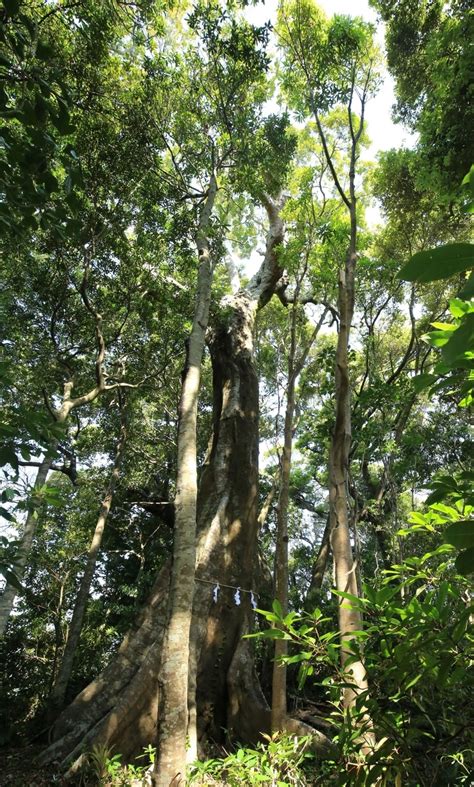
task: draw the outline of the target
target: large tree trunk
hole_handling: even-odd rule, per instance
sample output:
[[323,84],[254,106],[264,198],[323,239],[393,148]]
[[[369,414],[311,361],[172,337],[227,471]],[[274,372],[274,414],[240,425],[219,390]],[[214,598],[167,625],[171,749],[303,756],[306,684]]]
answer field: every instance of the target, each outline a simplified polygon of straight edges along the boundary
[[[269,730],[270,712],[258,687],[247,685],[254,677],[247,642],[241,643],[241,635],[249,628],[253,612],[249,590],[256,591],[257,557],[258,451],[258,384],[251,351],[245,344],[249,337],[249,318],[254,319],[246,296],[242,296],[243,308],[234,307],[231,319],[214,330],[211,345],[214,379],[214,425],[211,449],[201,477],[198,505],[198,541],[192,633],[196,685],[198,734],[201,746],[209,739],[224,741],[227,729],[241,739],[256,740],[260,732]],[[44,754],[42,760],[75,761],[79,766],[81,751],[99,743],[112,747],[127,759],[139,753],[142,747],[156,739],[157,693],[169,581],[168,566],[159,575],[151,598],[136,629],[128,634],[115,660],[74,701],[61,715],[53,731],[55,741]],[[241,587],[241,605],[235,603],[235,590]],[[213,590],[217,582],[222,587],[215,602]]]
[[[257,555],[258,457],[258,382],[253,363],[252,332],[255,309],[244,292],[233,298],[227,309],[230,318],[217,327],[210,343],[214,383],[214,430],[208,458],[202,474],[199,497],[197,580],[194,608],[192,638],[196,671],[198,726],[198,738],[202,742],[207,738],[222,740],[224,728],[228,728],[228,673],[243,632],[252,614],[250,590],[256,594],[258,572]],[[256,739],[259,729],[253,725],[251,713],[245,723],[252,728],[250,737]],[[213,588],[218,581],[221,587],[214,601]],[[241,588],[239,605],[236,601],[237,588]],[[235,711],[233,723],[237,723]]]
[[[192,648],[190,685],[197,688],[197,708],[190,707],[191,724],[199,718],[199,737],[201,741],[209,737],[221,739],[227,726],[228,681],[234,692],[250,674],[249,668],[239,672],[234,656],[242,631],[248,627],[252,612],[250,593],[242,592],[240,606],[234,600],[235,588],[254,590],[254,573],[257,549],[258,447],[258,383],[253,364],[253,326],[257,309],[268,301],[281,274],[276,259],[276,247],[282,242],[283,230],[277,206],[268,199],[270,228],[265,259],[260,271],[243,291],[224,300],[222,313],[226,317],[212,332],[210,344],[214,377],[214,425],[210,452],[202,473],[198,503],[198,528],[195,593],[191,636]],[[80,763],[78,758],[82,749],[97,743],[112,745],[127,758],[156,738],[157,692],[169,580],[169,568],[159,575],[151,598],[136,629],[127,635],[114,661],[74,701],[61,715],[53,731],[56,740],[43,755],[43,761],[59,760]],[[233,701],[232,726],[236,733],[245,728],[245,738],[257,737],[260,730],[269,728],[269,711],[260,697],[268,719],[266,726],[249,705]],[[213,586],[218,581],[223,588],[214,602]],[[238,651],[247,655],[249,646],[245,643]],[[231,663],[237,680],[228,676]]]
[[[270,710],[261,691],[254,669],[250,642],[241,638],[252,626],[253,609],[251,593],[257,594],[261,572],[257,547],[258,519],[258,382],[253,359],[253,327],[257,309],[268,301],[281,274],[276,261],[276,247],[281,243],[283,230],[276,205],[269,203],[270,226],[266,258],[259,272],[243,291],[225,298],[209,341],[213,370],[214,402],[213,435],[199,485],[196,581],[191,629],[190,698],[196,696],[196,707],[189,707],[191,735],[195,724],[200,750],[210,741],[223,742],[227,736],[251,743],[270,730]],[[61,715],[53,731],[55,741],[42,756],[43,763],[55,760],[72,763],[75,770],[83,761],[82,752],[97,744],[111,746],[127,760],[138,754],[145,745],[155,741],[158,718],[157,694],[170,571],[168,566],[158,576],[153,593],[135,629],[127,635],[116,657],[100,676],[87,687]],[[316,734],[315,740],[322,753],[330,749],[329,740]]]

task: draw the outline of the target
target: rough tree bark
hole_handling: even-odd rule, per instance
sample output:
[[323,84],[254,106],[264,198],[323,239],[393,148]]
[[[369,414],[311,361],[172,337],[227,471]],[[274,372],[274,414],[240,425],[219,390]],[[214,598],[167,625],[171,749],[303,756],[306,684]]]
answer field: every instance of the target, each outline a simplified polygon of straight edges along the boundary
[[48,700],[47,718],[52,721],[62,709],[72,670],[74,660],[82,629],[84,617],[97,560],[113,498],[115,488],[119,478],[121,463],[126,440],[126,427],[124,411],[121,406],[121,425],[120,434],[110,477],[102,502],[93,537],[88,552],[86,564],[75,603],[66,643],[63,653],[59,669],[55,678]]
[[[261,732],[270,730],[270,710],[262,693],[254,670],[250,642],[241,638],[251,627],[253,611],[249,591],[257,591],[259,568],[257,553],[258,511],[258,382],[253,359],[253,326],[257,310],[268,302],[282,273],[277,258],[277,248],[283,238],[283,226],[279,216],[279,205],[271,200],[265,200],[270,222],[266,253],[261,269],[245,288],[223,300],[209,340],[213,371],[214,409],[212,440],[199,485],[196,578],[191,632],[190,697],[196,695],[196,708],[190,707],[190,724],[196,723],[199,747],[203,748],[208,740],[224,741],[227,735],[249,742],[258,740]],[[104,744],[121,753],[126,761],[140,753],[142,747],[155,740],[158,717],[157,693],[170,570],[169,566],[159,573],[153,592],[134,630],[127,635],[115,659],[62,713],[53,731],[54,740],[40,760],[44,763],[59,760],[77,770],[84,760],[83,752],[96,744]],[[315,731],[315,741],[322,753],[332,749],[329,740]],[[234,588],[241,589],[241,604],[236,605]],[[221,588],[216,599],[213,591],[218,582]]]

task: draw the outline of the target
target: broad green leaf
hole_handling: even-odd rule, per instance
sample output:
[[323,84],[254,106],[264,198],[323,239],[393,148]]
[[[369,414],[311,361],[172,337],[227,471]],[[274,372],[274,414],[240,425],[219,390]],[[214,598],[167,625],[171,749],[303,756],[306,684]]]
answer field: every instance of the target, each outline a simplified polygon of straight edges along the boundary
[[449,339],[443,348],[443,358],[448,362],[454,361],[463,354],[474,350],[474,313],[466,314],[459,326]]
[[450,299],[449,305],[449,309],[452,315],[456,318],[461,318],[470,310],[470,306],[467,302],[462,300],[458,298]]
[[445,331],[453,331],[457,328],[456,324],[452,323],[433,322],[431,325],[438,330]]
[[399,273],[398,277],[407,281],[429,282],[447,278],[461,272],[471,269],[474,265],[474,244],[462,243],[455,243],[441,246],[415,254]]
[[454,523],[448,526],[444,535],[446,542],[458,548],[464,549],[474,547],[474,520],[462,520]]
[[422,338],[427,339],[432,346],[437,347],[442,347],[447,344],[450,338],[450,333],[443,331],[433,331]]
[[462,576],[467,576],[474,573],[474,548],[470,548],[462,551],[457,557],[455,563],[456,569]]
[[279,618],[283,618],[283,610],[280,602],[278,599],[274,599],[272,603],[272,608],[274,612]]
[[412,383],[414,388],[416,392],[420,392],[424,390],[434,384],[438,379],[437,375],[427,373],[423,373],[416,376],[412,379]]

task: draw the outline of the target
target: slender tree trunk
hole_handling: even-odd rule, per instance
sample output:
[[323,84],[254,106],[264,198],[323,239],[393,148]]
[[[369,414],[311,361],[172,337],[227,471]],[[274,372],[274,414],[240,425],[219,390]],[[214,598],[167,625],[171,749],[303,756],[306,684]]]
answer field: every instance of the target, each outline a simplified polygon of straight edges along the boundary
[[261,532],[266,522],[272,507],[278,488],[278,474],[276,473],[272,481],[272,485],[263,503],[258,516],[258,522],[259,532]]
[[152,783],[157,787],[167,787],[171,784],[184,784],[186,764],[186,738],[188,730],[188,686],[189,640],[192,615],[196,553],[197,476],[196,424],[202,360],[209,314],[213,268],[207,232],[217,190],[216,175],[212,175],[208,195],[201,217],[197,241],[199,264],[196,303],[192,329],[189,340],[181,393],[178,436],[177,475],[175,503],[175,521],[169,616],[162,655],[159,685],[159,712],[158,749]]
[[63,607],[64,607],[65,589],[69,576],[69,572],[66,572],[62,579],[60,586],[60,590],[58,604],[55,613],[55,619],[54,623],[55,633],[55,645],[48,692],[51,692],[57,673],[57,667],[65,638],[62,629]]
[[[26,565],[30,552],[36,530],[37,518],[37,509],[32,503],[29,508],[20,542],[19,555],[15,572],[18,579],[21,582],[24,576]],[[3,635],[17,595],[17,589],[12,585],[7,583],[0,598],[0,636]],[[38,491],[45,485],[48,473],[53,462],[52,458],[46,456],[41,463],[36,476],[33,489],[33,493]]]
[[[336,409],[335,424],[330,446],[329,463],[330,540],[334,563],[336,589],[356,597],[359,595],[356,571],[357,565],[353,558],[349,522],[349,460],[351,441],[351,398],[348,357],[350,330],[354,307],[354,284],[356,261],[356,226],[355,197],[352,195],[351,220],[351,244],[344,268],[340,271],[338,304],[340,321],[336,353],[335,387]],[[367,676],[364,664],[360,659],[347,663],[352,654],[351,644],[355,639],[354,632],[362,630],[362,616],[357,606],[340,596],[338,602],[341,665],[346,674],[347,683],[351,684],[343,689],[343,707],[349,712],[353,710],[358,696],[368,690]],[[372,750],[375,743],[370,716],[360,707],[357,723],[361,728],[361,753],[366,754]]]
[[330,553],[330,517],[328,516],[322,538],[317,555],[313,563],[311,581],[306,595],[305,606],[308,610],[313,603],[319,590],[321,589]]
[[121,429],[111,474],[101,505],[100,511],[91,543],[89,549],[86,564],[75,603],[67,640],[59,669],[48,700],[48,718],[51,722],[62,709],[72,670],[74,660],[81,633],[91,586],[100,549],[116,485],[119,479],[120,469],[126,438],[126,432],[125,417],[122,410],[121,417]]
[[[335,567],[336,589],[358,597],[358,592],[349,527],[348,480],[349,453],[351,441],[351,412],[348,355],[350,328],[353,313],[354,281],[356,259],[355,248],[349,252],[344,269],[340,271],[338,299],[340,322],[336,354],[335,388],[336,392],[336,419],[330,447],[329,470],[330,538]],[[352,632],[361,629],[361,617],[359,611],[345,599],[339,598],[339,628],[341,639],[341,662],[343,667],[351,654],[350,645],[353,638]],[[358,661],[347,667],[354,687],[344,689],[344,704],[347,709],[353,705],[358,692],[368,689],[365,671],[362,662]]]
[[[284,615],[288,614],[288,516],[295,402],[295,393],[296,381],[304,366],[306,359],[326,316],[326,309],[323,313],[305,346],[297,358],[297,315],[299,292],[306,270],[306,266],[297,283],[291,315],[290,344],[288,360],[288,379],[284,429],[284,438],[280,477],[280,487],[277,511],[277,542],[275,558],[275,595],[281,606]],[[287,704],[286,690],[287,666],[280,661],[288,653],[288,644],[286,640],[277,639],[275,643],[272,688],[272,732],[286,728]]]
[[[336,171],[313,96],[311,96],[311,104],[326,160],[335,185],[349,213],[350,223],[350,240],[345,263],[339,271],[338,284],[338,300],[339,322],[335,369],[335,423],[329,451],[329,498],[330,540],[334,563],[335,582],[337,590],[358,596],[356,569],[353,559],[349,523],[349,462],[351,442],[351,395],[349,369],[349,345],[351,324],[354,312],[355,276],[357,257],[357,231],[356,165],[360,140],[364,127],[365,104],[367,97],[368,81],[360,97],[361,107],[358,129],[355,129],[352,107],[355,85],[353,81],[348,106],[348,113],[351,144],[349,174],[349,194],[344,192]],[[354,638],[353,632],[361,629],[362,623],[360,612],[346,600],[339,597],[339,630],[341,646],[341,664],[344,670],[351,652],[350,645]],[[362,661],[358,660],[347,666],[348,680],[353,685],[343,691],[343,704],[346,710],[352,709],[359,694],[368,688],[366,672]],[[374,742],[370,732],[363,735],[362,750],[368,751]],[[367,728],[372,725],[366,714],[361,723]]]
[[[288,614],[288,518],[289,496],[293,434],[293,423],[295,400],[295,380],[294,370],[296,346],[296,304],[293,304],[291,316],[291,327],[290,350],[288,360],[288,374],[287,397],[285,415],[283,448],[281,460],[280,485],[277,509],[277,525],[275,563],[275,598],[280,603],[283,615]],[[288,652],[288,641],[276,639],[275,643],[272,682],[272,708],[271,727],[273,732],[283,729],[287,713],[287,665],[281,662]]]

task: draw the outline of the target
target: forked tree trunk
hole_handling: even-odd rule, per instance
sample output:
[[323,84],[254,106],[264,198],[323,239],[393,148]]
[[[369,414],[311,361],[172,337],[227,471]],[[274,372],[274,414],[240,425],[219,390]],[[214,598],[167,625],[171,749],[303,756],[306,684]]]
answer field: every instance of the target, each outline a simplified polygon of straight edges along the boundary
[[113,498],[115,488],[119,478],[121,462],[126,440],[126,432],[125,417],[122,410],[121,415],[121,429],[109,482],[104,495],[95,529],[88,553],[86,564],[75,603],[66,643],[58,672],[48,699],[48,707],[47,716],[51,721],[56,718],[64,704],[64,700],[71,675],[73,664],[80,638],[91,586],[95,571],[96,564]]

